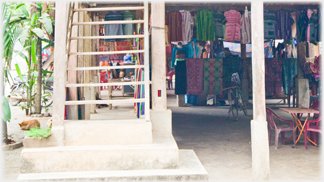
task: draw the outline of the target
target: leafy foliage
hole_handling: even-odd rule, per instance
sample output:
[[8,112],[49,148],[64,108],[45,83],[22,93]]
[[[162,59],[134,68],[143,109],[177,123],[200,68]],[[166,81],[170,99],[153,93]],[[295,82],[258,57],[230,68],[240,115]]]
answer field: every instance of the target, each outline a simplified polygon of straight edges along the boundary
[[52,126],[46,129],[43,129],[36,126],[35,128],[32,128],[28,131],[26,131],[25,135],[29,137],[35,138],[36,137],[40,139],[43,137],[47,138],[47,137],[51,136],[51,130]]
[[2,96],[2,113],[1,118],[2,116],[2,121],[9,122],[10,122],[11,118],[11,112],[9,104],[7,98],[4,96]]

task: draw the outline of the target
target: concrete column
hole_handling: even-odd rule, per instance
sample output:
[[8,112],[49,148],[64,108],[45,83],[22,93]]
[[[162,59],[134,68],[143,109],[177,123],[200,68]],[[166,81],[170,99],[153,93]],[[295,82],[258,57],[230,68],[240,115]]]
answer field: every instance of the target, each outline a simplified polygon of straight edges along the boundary
[[267,120],[266,122],[265,96],[265,83],[264,48],[264,33],[263,10],[263,2],[255,1],[251,1],[251,10],[252,14],[251,18],[252,32],[252,64],[253,86],[253,119],[251,122],[251,136],[252,158],[252,179],[257,181],[264,180],[269,180],[270,176],[269,151]]
[[67,28],[68,14],[69,10],[67,2],[56,2],[56,10],[55,17],[56,21],[55,32],[55,43],[54,50],[55,48],[54,57],[54,86],[53,101],[53,106],[52,129],[52,134],[51,138],[55,141],[54,145],[59,146],[64,146],[64,116],[66,93],[65,85],[67,76],[66,73],[66,44]]
[[[151,47],[152,53],[152,109],[155,111],[164,111],[167,109],[166,88],[166,72],[165,68],[166,62],[165,39],[165,32],[164,28],[165,24],[165,2],[152,2],[151,7],[152,13],[151,11],[152,19],[152,37],[151,35],[152,41],[151,40],[152,49]],[[162,95],[158,96],[158,93],[159,89]]]
[[248,66],[246,58],[246,44],[241,44],[241,58],[243,59],[242,63],[243,67],[242,78],[242,89],[243,99],[244,97],[243,102],[248,103],[249,99],[249,89],[248,84],[249,86],[248,75],[247,77],[248,73],[247,66],[248,68]]
[[[90,52],[92,51],[91,47],[92,47],[90,39],[86,39],[82,41],[84,41],[83,50],[85,52]],[[91,67],[92,65],[91,55],[85,55],[84,58],[84,67]],[[92,78],[91,71],[84,71],[84,83],[90,83]],[[84,87],[84,94],[85,100],[91,100],[91,92],[90,87]],[[91,25],[84,25],[84,36],[91,36]],[[85,105],[85,118],[86,120],[90,119],[90,108],[91,110],[90,104],[86,104],[88,105]],[[91,22],[89,13],[84,13],[84,22]]]
[[[70,120],[78,120],[78,106],[76,105],[70,105],[69,104],[67,113],[69,121]],[[77,71],[73,70],[70,70],[68,73],[68,83],[73,84],[77,83]],[[67,89],[69,89],[69,93],[68,98],[70,100],[78,100],[77,89],[76,87],[71,87]],[[75,55],[70,55],[69,58],[68,67],[70,68],[77,67],[77,56]],[[71,40],[70,47],[70,52],[77,52],[78,44],[77,46],[78,42],[77,40]],[[76,25],[77,26],[72,26],[71,35],[71,37],[77,37],[78,35],[78,26]],[[73,22],[78,22],[78,12],[75,12],[73,15]],[[77,3],[75,3],[74,8],[78,8],[79,4]]]

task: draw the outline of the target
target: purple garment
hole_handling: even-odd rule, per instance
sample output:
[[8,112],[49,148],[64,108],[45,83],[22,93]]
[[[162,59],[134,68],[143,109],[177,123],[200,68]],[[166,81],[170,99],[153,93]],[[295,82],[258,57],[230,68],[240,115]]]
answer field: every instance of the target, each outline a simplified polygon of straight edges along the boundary
[[277,58],[266,58],[265,61],[265,90],[267,95],[273,95],[280,94],[282,90],[282,60]]
[[278,10],[276,13],[277,24],[276,29],[276,39],[292,40],[292,29],[291,27],[294,23],[294,21],[290,13],[291,12],[289,12],[285,10]]

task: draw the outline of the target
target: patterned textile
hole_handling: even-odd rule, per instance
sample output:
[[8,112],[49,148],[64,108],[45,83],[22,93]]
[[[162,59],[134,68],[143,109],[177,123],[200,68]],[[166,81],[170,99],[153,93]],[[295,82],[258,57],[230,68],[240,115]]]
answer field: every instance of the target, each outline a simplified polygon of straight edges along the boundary
[[175,94],[177,95],[186,94],[187,92],[187,74],[186,65],[186,61],[178,61],[176,66],[175,67]]
[[181,13],[177,11],[173,11],[173,12],[168,13],[165,23],[167,26],[168,24],[168,34],[169,42],[176,41],[182,41],[183,38],[182,33],[182,17]]
[[220,94],[221,90],[222,90],[221,86],[222,68],[222,58],[216,58],[214,59],[204,59],[204,94],[211,94],[216,95]]
[[281,93],[282,83],[282,60],[277,58],[266,58],[265,61],[265,90],[267,95],[276,95]]
[[[289,87],[293,87],[294,85],[294,79],[293,79],[296,74],[297,76],[297,58],[281,58],[282,62],[282,78],[284,91],[286,95],[288,95],[289,89]],[[292,94],[291,92],[290,94]]]
[[[204,75],[204,65],[203,60],[205,59],[199,58],[187,58],[186,60],[187,78],[187,94],[199,95],[203,95],[204,93],[204,89],[203,91],[204,85],[203,79]],[[178,65],[180,63],[179,61]]]
[[294,23],[294,21],[291,15],[291,13],[285,10],[278,10],[276,13],[277,24],[276,29],[276,39],[292,40],[292,31],[291,27]]
[[215,28],[213,15],[211,11],[204,9],[197,11],[197,15],[195,20],[196,24],[196,38],[197,40],[206,41],[215,41]]
[[227,57],[223,58],[223,88],[226,88],[232,86],[231,79],[231,77],[230,77],[233,73],[237,72],[239,73],[239,77],[242,78],[242,69],[241,58],[237,57]]

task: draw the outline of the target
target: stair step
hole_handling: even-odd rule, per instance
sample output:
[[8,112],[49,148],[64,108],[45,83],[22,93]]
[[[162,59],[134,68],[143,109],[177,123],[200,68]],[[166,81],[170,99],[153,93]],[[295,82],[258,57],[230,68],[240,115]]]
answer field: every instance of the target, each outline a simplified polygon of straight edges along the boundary
[[98,70],[113,69],[132,69],[141,68],[145,68],[145,65],[128,65],[124,66],[108,66],[92,67],[82,67],[68,68],[68,70]]
[[133,145],[116,145],[94,146],[70,146],[58,147],[36,148],[24,148],[21,153],[21,160],[22,164],[20,170],[20,174],[33,173],[68,172],[97,171],[122,170],[162,169],[174,169],[178,167],[179,163],[179,151],[176,143],[172,135],[160,135],[162,134],[153,136],[153,144]]
[[65,101],[65,105],[76,105],[93,104],[110,104],[127,103],[134,103],[145,102],[145,98],[140,98],[142,99],[128,99],[112,100],[86,100],[70,101]]
[[127,81],[123,81],[121,82],[117,82],[101,83],[91,83],[75,84],[66,84],[66,87],[89,87],[106,86],[110,86],[127,85],[144,85],[145,83],[144,81],[134,82]]
[[117,51],[101,52],[70,52],[69,55],[105,55],[120,54],[125,54],[130,53],[128,54],[144,53],[144,50],[130,50],[126,51]]
[[121,170],[99,171],[95,171],[87,172],[89,171],[79,172],[72,172],[40,173],[20,174],[17,180],[40,181],[88,181],[92,180],[105,181],[208,181],[208,174],[193,150],[179,150],[179,167],[176,169],[155,169],[141,170]]
[[140,10],[144,9],[144,6],[136,6],[134,7],[109,7],[93,8],[87,8],[73,9],[73,11],[77,12],[84,11],[88,12],[93,11],[93,12],[106,11],[116,11],[131,10]]
[[67,146],[90,146],[113,145],[133,145],[148,144],[152,144],[152,122],[147,122],[143,119],[133,119],[131,120],[78,120],[74,121],[69,120],[65,121],[64,125],[65,129],[65,140]]
[[72,25],[98,25],[113,24],[133,24],[144,23],[144,20],[121,20],[117,21],[104,21],[88,22],[73,22]]
[[135,38],[144,38],[144,37],[143,33],[142,35],[122,35],[106,36],[90,36],[74,37],[70,37],[71,40],[86,39],[120,39]]

